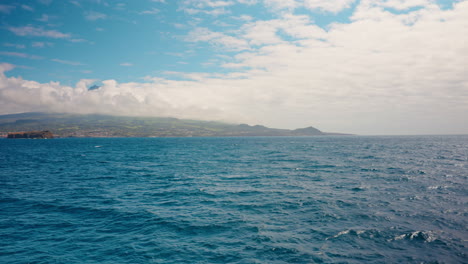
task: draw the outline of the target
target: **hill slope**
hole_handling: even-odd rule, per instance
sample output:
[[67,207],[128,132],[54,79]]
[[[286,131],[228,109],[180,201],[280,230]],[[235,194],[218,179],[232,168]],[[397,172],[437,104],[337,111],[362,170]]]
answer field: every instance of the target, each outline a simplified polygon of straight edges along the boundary
[[173,118],[149,117],[130,117],[103,115],[86,115],[51,113],[24,113],[20,114],[0,115],[0,133],[4,135],[9,132],[40,130],[49,130],[59,137],[166,137],[215,136],[305,136],[328,135],[315,128],[311,127],[293,130],[268,128],[260,125],[252,126],[243,124],[239,125],[216,122],[177,119]]

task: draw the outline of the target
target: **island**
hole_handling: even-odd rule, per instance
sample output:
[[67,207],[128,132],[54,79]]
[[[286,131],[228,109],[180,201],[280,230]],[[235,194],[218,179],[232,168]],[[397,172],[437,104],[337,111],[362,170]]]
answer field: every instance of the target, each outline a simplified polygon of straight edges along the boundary
[[[325,136],[346,135],[346,134],[323,132],[316,128],[310,126],[305,128],[295,129],[285,129],[271,128],[261,125],[237,124],[227,123],[216,121],[208,121],[181,119],[165,117],[111,116],[113,115],[90,114],[50,113],[32,112],[34,113],[24,113],[4,115],[0,115],[0,137],[17,138],[39,138],[92,137],[230,137],[271,136]],[[32,131],[26,132],[10,133],[13,131]],[[53,134],[48,131],[53,131]]]

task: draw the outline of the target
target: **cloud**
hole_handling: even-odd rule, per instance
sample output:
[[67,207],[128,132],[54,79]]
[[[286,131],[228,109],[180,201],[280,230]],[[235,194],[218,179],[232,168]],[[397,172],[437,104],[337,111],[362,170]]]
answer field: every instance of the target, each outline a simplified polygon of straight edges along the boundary
[[180,7],[180,10],[182,10],[186,13],[191,15],[202,14],[217,16],[230,13],[231,12],[225,8],[232,6],[236,3],[233,1],[209,0],[200,0],[196,1],[190,0],[184,0],[179,3]]
[[238,0],[236,1],[242,4],[251,5],[257,4],[259,2],[256,0]]
[[[78,43],[85,42],[89,42],[88,40],[79,38],[75,38],[73,39],[69,39],[70,42]],[[91,41],[90,43],[92,43]]]
[[30,55],[25,53],[13,52],[2,52],[4,51],[0,52],[0,55],[7,56],[17,57],[21,58],[34,59],[43,59],[43,57],[38,56],[34,55]]
[[118,3],[115,5],[115,9],[120,10],[125,10],[126,4],[124,3]]
[[373,4],[384,6],[384,7],[391,8],[398,10],[406,10],[410,8],[417,7],[421,7],[429,5],[434,3],[434,0],[382,0],[378,1],[374,1],[377,2]]
[[9,14],[12,10],[16,8],[15,6],[7,5],[0,4],[0,13]]
[[83,65],[82,63],[74,61],[63,60],[59,59],[51,59],[51,61],[59,63],[68,65],[77,66]]
[[210,31],[209,29],[205,28],[196,28],[188,34],[185,41],[194,42],[208,42],[216,46],[219,46],[228,50],[233,51],[249,50],[249,45],[247,41],[242,39],[227,35],[223,33]]
[[304,0],[304,6],[309,9],[318,9],[324,11],[335,13],[337,13],[345,9],[350,7],[356,0]]
[[230,12],[223,8],[219,8],[210,10],[199,9],[189,8],[185,8],[184,10],[186,13],[190,15],[203,14],[215,16],[217,16],[230,13]]
[[126,63],[121,63],[118,65],[122,66],[129,67],[133,66],[133,64],[128,62],[124,62]]
[[91,21],[95,21],[101,19],[106,19],[107,17],[107,15],[105,14],[93,11],[90,11],[85,13],[85,19]]
[[[77,83],[75,87],[64,86],[54,82],[43,84],[12,77],[8,78],[2,73],[0,76],[0,102],[2,106],[14,112],[21,111],[47,111],[89,113],[97,111],[102,113],[113,114],[113,112],[121,113],[124,108],[135,110],[133,115],[152,115],[156,113],[162,116],[168,116],[177,113],[196,113],[201,114],[205,112],[211,112],[210,109],[197,107],[192,104],[184,106],[180,103],[176,103],[173,98],[185,99],[185,95],[178,95],[176,90],[172,92],[166,89],[160,92],[154,89],[159,85],[151,84],[120,84],[113,80],[107,80],[102,82],[103,84],[99,90],[88,91],[87,87],[92,84],[92,80],[83,80]],[[7,70],[13,68],[9,65],[0,65],[0,69]],[[168,95],[171,99],[163,98]]]
[[50,16],[46,14],[42,14],[41,18],[37,19],[37,21],[44,22],[48,22],[51,18]]
[[[294,10],[300,7],[304,7],[308,9],[315,10],[319,10],[327,12],[337,13],[345,9],[350,7],[356,0],[263,0],[264,5],[273,12],[284,11],[292,12]],[[417,0],[411,0],[414,1],[419,1]]]
[[50,42],[32,42],[31,47],[40,48],[48,47],[52,47],[54,44]]
[[[375,134],[468,133],[468,124],[465,120],[468,109],[468,34],[460,34],[468,28],[468,1],[457,2],[452,9],[444,10],[431,5],[399,14],[390,12],[382,6],[368,5],[363,0],[357,7],[351,22],[346,24],[335,23],[325,31],[313,25],[310,17],[295,15],[283,15],[278,19],[250,22],[235,31],[223,33],[200,27],[188,34],[187,41],[206,42],[223,49],[238,51],[233,60],[237,70],[229,73],[168,73],[164,75],[147,77],[145,82],[120,83],[114,80],[104,80],[101,89],[90,91],[86,88],[92,83],[84,79],[72,87],[55,82],[40,83],[0,74],[0,113],[35,111],[44,111],[159,116],[226,121],[292,128],[313,125],[326,131]],[[255,38],[254,34],[267,27],[272,36]],[[1,64],[0,68],[5,71],[13,67]],[[177,80],[168,79],[172,75],[178,76]]]
[[7,27],[8,30],[19,36],[28,36],[43,37],[58,38],[56,39],[66,38],[70,38],[71,36],[70,34],[64,33],[54,30],[46,30],[40,27],[26,26],[22,26],[24,27]]
[[217,0],[219,1],[205,1],[205,5],[209,7],[215,8],[220,7],[225,7],[233,5],[235,3],[232,1],[221,1]]
[[81,4],[77,1],[73,1],[75,0],[71,1],[70,2],[70,3],[76,6],[81,7]]
[[274,10],[272,11],[276,11],[285,9],[290,10],[290,11],[295,9],[299,4],[296,0],[264,0],[265,6]]
[[273,44],[282,42],[281,37],[277,35],[278,27],[274,21],[259,21],[245,25],[243,29],[245,32],[242,38],[246,38],[250,44],[254,45]]
[[15,68],[15,65],[7,63],[0,63],[0,73],[2,74],[7,71],[9,71]]
[[140,14],[156,14],[160,13],[160,10],[156,8],[151,8],[153,9],[147,10],[140,12]]
[[[313,38],[317,39],[325,37],[326,32],[318,26],[313,25],[309,17],[304,15],[297,15],[285,14],[281,19],[277,19],[262,21],[249,22],[245,24],[237,31],[233,33],[234,37],[220,32],[214,32],[206,28],[197,28],[190,32],[186,39],[187,41],[196,42],[208,42],[216,46],[223,47],[230,51],[250,50],[252,46],[270,45],[288,42],[283,39],[284,35],[288,36],[295,39]],[[282,37],[279,33],[283,33]]]
[[71,42],[89,42],[85,39],[77,38],[72,38],[72,35],[67,33],[63,33],[56,30],[46,30],[41,27],[25,26],[21,27],[7,27],[7,31],[8,30],[12,32],[18,36],[25,36],[42,37],[46,37],[58,39],[65,39]]
[[23,44],[18,44],[8,43],[4,43],[4,46],[7,47],[13,47],[19,49],[23,49],[27,47]]
[[28,5],[22,4],[21,7],[22,9],[32,12],[34,12],[34,8]]
[[173,26],[178,29],[183,29],[187,27],[187,25],[179,23],[174,23]]
[[231,17],[234,19],[246,21],[252,21],[254,18],[252,16],[246,15],[239,15],[241,16]]

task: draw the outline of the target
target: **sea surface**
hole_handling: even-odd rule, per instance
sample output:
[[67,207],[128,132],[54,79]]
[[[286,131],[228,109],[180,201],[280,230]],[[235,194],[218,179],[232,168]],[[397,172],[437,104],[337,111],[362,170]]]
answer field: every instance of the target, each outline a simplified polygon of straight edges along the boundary
[[186,138],[81,138],[34,140],[16,140],[0,139],[0,263],[305,263],[468,263],[468,136],[401,136],[395,137],[328,136],[320,137]]

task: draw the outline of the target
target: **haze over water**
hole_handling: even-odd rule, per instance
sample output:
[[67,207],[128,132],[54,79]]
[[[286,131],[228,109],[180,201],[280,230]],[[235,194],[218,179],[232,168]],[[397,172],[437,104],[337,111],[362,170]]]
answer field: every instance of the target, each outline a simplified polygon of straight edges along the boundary
[[464,263],[467,258],[467,202],[468,136],[436,136],[372,137],[354,136],[350,137],[252,138],[137,138],[26,140],[0,140],[0,263]]

